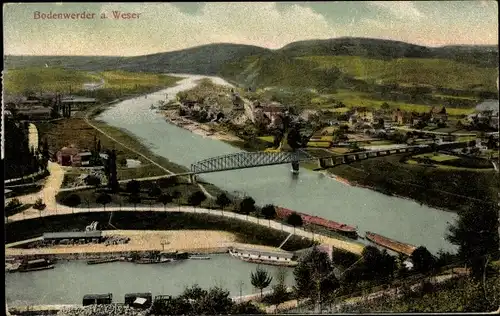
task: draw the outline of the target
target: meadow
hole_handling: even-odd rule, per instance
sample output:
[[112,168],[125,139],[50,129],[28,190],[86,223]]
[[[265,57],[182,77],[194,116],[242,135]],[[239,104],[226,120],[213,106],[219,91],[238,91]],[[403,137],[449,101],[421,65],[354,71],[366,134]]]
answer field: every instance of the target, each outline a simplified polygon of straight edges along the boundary
[[478,88],[482,88],[488,91],[496,91],[496,80],[498,73],[496,68],[482,68],[474,65],[461,63],[456,61],[444,59],[402,58],[389,60],[375,59],[353,56],[305,56],[298,59],[314,62],[319,69],[328,69],[337,68],[351,76],[357,79],[378,84],[385,84],[394,83],[413,86],[418,85],[424,85],[436,87],[443,87],[461,90],[466,90]]
[[[171,85],[180,79],[178,78],[161,74],[157,74],[137,72],[128,72],[119,70],[109,71],[95,72],[58,68],[46,68],[34,67],[32,68],[10,69],[4,72],[4,91],[8,94],[22,94],[46,92],[60,92],[66,94],[71,94],[97,97],[101,101],[107,101],[127,94],[136,93],[144,93],[153,91]],[[104,85],[95,91],[89,91],[84,88],[84,83],[99,83],[104,79]]]

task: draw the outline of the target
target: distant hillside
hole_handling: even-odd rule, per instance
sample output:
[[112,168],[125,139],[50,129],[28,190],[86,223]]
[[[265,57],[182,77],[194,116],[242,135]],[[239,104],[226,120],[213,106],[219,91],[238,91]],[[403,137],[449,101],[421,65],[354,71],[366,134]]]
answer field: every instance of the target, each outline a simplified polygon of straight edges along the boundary
[[7,69],[45,66],[93,71],[112,70],[119,70],[164,73],[188,73],[218,75],[241,84],[259,86],[285,86],[323,89],[334,88],[367,89],[367,85],[394,83],[405,85],[421,85],[462,90],[478,90],[493,93],[497,91],[495,84],[498,65],[498,46],[473,46],[461,45],[432,48],[396,41],[365,38],[349,38],[345,37],[325,40],[310,40],[291,43],[278,50],[271,50],[254,46],[230,44],[212,44],[171,52],[133,57],[41,56],[5,56],[4,62]]
[[240,59],[246,56],[265,53],[270,50],[264,48],[246,45],[226,44],[211,44],[172,52],[160,53],[149,55],[133,57],[73,56],[8,56],[4,57],[5,68],[9,69],[29,67],[44,67],[44,65],[91,71],[113,70],[117,69],[129,71],[160,72],[195,73],[200,74],[216,74],[225,63]]
[[382,60],[351,56],[310,56],[306,57],[299,57],[299,59],[314,62],[315,66],[325,70],[332,69],[340,69],[341,72],[360,80],[378,84],[419,85],[437,87],[445,87],[460,90],[476,90],[495,91],[496,85],[497,69],[479,67],[474,65],[457,62],[452,60],[432,58],[427,59],[421,58],[401,58],[389,60]]
[[479,46],[471,45],[464,45],[446,46],[433,48],[397,41],[366,38],[360,38],[345,37],[332,39],[300,41],[288,44],[279,50],[291,56],[297,57],[308,56],[354,56],[381,59],[408,58],[429,58],[450,59],[466,63],[474,64],[487,67],[498,67],[498,46],[490,45]]

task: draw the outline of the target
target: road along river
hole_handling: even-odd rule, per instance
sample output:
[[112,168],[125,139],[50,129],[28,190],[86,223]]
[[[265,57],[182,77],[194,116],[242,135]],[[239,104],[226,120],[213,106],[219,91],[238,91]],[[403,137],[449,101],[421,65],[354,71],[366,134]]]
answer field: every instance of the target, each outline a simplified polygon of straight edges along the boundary
[[[417,245],[425,245],[430,251],[436,253],[439,249],[450,250],[456,249],[444,239],[448,223],[455,222],[456,214],[431,208],[413,201],[389,196],[367,189],[349,186],[338,182],[320,173],[302,169],[297,177],[292,177],[289,164],[231,171],[201,175],[203,179],[230,192],[243,192],[252,197],[261,205],[269,203],[352,225],[357,226],[361,235],[366,231],[372,231],[400,241]],[[149,95],[123,101],[102,113],[97,119],[116,127],[124,129],[139,139],[155,153],[186,167],[202,159],[242,151],[223,142],[197,135],[167,122],[163,116],[150,109],[151,104],[166,98],[174,98],[176,93],[194,87],[199,79],[210,78],[217,84],[228,84],[220,78],[195,75],[181,75],[186,78],[179,81],[178,85]]]

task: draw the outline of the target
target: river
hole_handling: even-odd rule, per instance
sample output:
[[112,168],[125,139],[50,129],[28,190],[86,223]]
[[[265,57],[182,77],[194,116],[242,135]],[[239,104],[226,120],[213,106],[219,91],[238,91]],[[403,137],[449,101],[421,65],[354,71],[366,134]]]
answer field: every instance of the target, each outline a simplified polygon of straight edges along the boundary
[[[57,262],[55,269],[24,273],[6,273],[6,299],[9,306],[65,304],[81,304],[84,294],[99,294],[112,293],[114,302],[123,302],[125,293],[134,293],[151,292],[153,296],[160,295],[178,295],[188,286],[197,284],[206,289],[213,286],[219,286],[230,291],[230,296],[240,296],[240,288],[243,295],[258,293],[252,286],[250,280],[250,275],[255,269],[257,265],[245,262],[227,255],[212,255],[210,260],[188,260],[164,264],[137,264],[122,262],[94,265],[88,265],[82,260]],[[293,285],[293,270],[289,268],[284,268],[287,272],[285,280],[286,285]],[[264,266],[275,280],[279,268],[272,266]]]
[[[319,173],[303,169],[297,177],[292,177],[289,164],[208,174],[201,177],[228,191],[243,192],[251,196],[260,204],[272,203],[299,211],[358,226],[360,232],[373,231],[398,240],[424,246],[434,253],[441,249],[455,250],[444,238],[447,223],[455,221],[455,214],[431,208],[409,200],[387,196],[367,189],[347,186]],[[55,269],[29,273],[6,274],[6,298],[9,305],[44,304],[80,304],[84,294],[112,292],[115,302],[122,302],[125,293],[150,292],[154,295],[163,294],[178,294],[187,286],[197,283],[203,287],[219,285],[230,290],[232,297],[240,294],[239,282],[243,281],[242,291],[244,295],[254,292],[248,276],[257,266],[220,254],[209,261],[191,261],[162,265],[136,265],[128,263],[115,263],[88,266],[84,261],[60,262]],[[165,99],[165,94],[172,98],[177,92],[195,86],[195,81],[205,76],[190,76],[174,87],[155,93],[121,102],[101,114],[98,118],[113,126],[124,129],[140,139],[156,153],[178,164],[186,166],[206,158],[241,151],[225,143],[197,135],[169,123],[160,115],[149,109],[151,104]],[[287,284],[293,284],[293,276],[289,268]],[[271,274],[275,274],[277,268],[267,267]],[[216,83],[224,83],[217,78]]]
[[[289,164],[265,167],[230,171],[201,175],[202,178],[229,192],[241,192],[253,197],[261,205],[270,203],[344,223],[357,226],[361,235],[366,231],[375,232],[397,240],[418,245],[425,245],[430,251],[435,253],[441,249],[453,252],[456,248],[444,239],[448,224],[455,221],[456,214],[431,208],[410,200],[389,196],[367,189],[347,186],[317,172],[301,169],[299,177],[292,177]],[[210,78],[216,83],[221,84],[226,82],[220,78],[195,75],[182,75],[185,79],[179,81],[178,85],[155,93],[149,94],[147,98],[139,97],[121,102],[101,114],[98,119],[116,127],[122,128],[138,138],[156,154],[167,158],[173,162],[188,167],[193,163],[210,157],[242,151],[221,141],[203,137],[169,123],[159,114],[150,109],[151,104],[168,97],[173,98],[177,92],[195,87],[197,79]]]

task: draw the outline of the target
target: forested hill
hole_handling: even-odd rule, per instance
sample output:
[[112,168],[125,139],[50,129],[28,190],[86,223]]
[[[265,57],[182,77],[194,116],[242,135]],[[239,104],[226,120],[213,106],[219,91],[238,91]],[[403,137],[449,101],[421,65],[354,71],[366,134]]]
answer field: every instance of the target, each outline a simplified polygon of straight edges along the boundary
[[68,56],[5,56],[4,61],[6,69],[30,67],[48,67],[66,68],[93,71],[117,69],[130,71],[188,73],[211,75],[218,75],[241,84],[259,86],[274,85],[297,86],[319,88],[326,86],[349,87],[364,85],[385,84],[421,85],[461,90],[496,92],[496,82],[498,67],[498,46],[459,46],[427,47],[396,41],[367,38],[344,37],[324,40],[311,40],[294,42],[276,50],[271,50],[261,47],[226,43],[205,45],[177,51],[132,57]]

